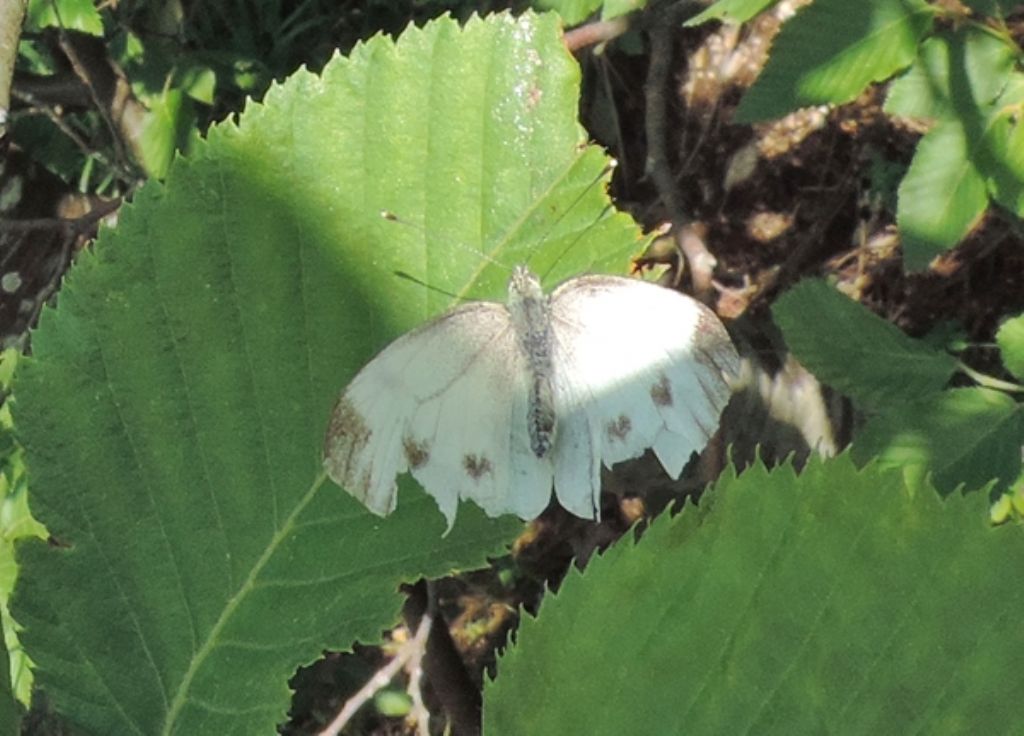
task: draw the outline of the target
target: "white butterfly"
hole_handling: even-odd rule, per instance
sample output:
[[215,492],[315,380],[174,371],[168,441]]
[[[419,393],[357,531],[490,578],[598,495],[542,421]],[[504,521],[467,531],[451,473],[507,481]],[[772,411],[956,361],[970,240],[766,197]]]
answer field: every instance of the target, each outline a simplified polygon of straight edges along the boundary
[[520,265],[510,279],[507,305],[477,301],[461,305],[393,341],[362,369],[343,392],[333,412],[325,440],[324,467],[331,478],[380,516],[395,510],[398,474],[408,471],[436,500],[451,527],[460,499],[472,499],[491,517],[511,512],[526,520],[537,517],[550,502],[552,486],[561,505],[582,518],[599,518],[600,467],[639,456],[651,446],[667,472],[676,479],[692,454],[707,445],[731,392],[725,376],[737,373],[738,354],[714,312],[688,296],[644,281],[598,274],[569,279],[546,298],[535,275]]

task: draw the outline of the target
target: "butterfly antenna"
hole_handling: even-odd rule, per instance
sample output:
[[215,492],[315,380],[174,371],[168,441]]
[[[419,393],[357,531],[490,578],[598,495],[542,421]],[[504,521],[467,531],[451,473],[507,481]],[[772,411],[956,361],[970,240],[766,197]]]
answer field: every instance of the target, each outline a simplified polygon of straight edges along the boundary
[[614,209],[613,203],[607,203],[599,215],[593,220],[591,224],[582,230],[558,255],[550,264],[544,272],[543,277],[546,277],[557,264],[589,233],[590,229],[606,217],[608,213]]
[[[597,175],[576,197],[569,206],[562,211],[549,228],[549,232],[554,230],[561,221],[578,205],[594,186],[598,184],[611,174],[618,165],[617,161],[612,158]],[[598,216],[574,238],[550,264],[542,275],[545,279],[551,271],[583,238],[591,228],[606,217],[609,211],[613,210],[613,204],[609,202],[604,207]]]
[[392,271],[396,277],[409,281],[425,288],[430,291],[437,293],[456,300],[461,298],[456,294],[426,282],[404,271]]
[[[381,210],[380,214],[383,219],[412,228],[417,231],[426,238],[427,232],[425,228],[418,224],[401,217],[395,213],[389,210]],[[478,248],[474,248],[463,243],[453,242],[453,245],[481,258],[490,264],[507,270],[511,270],[509,266],[495,259]]]

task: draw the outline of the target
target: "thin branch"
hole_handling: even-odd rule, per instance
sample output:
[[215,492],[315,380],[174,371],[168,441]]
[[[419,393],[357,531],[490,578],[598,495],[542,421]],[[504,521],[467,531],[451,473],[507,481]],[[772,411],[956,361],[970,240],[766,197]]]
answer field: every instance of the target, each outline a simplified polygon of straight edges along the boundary
[[609,21],[597,21],[582,25],[565,32],[563,39],[564,44],[571,53],[591,45],[607,43],[623,34],[629,29],[630,25],[626,17],[622,16]]
[[432,624],[432,616],[428,613],[423,616],[413,638],[403,643],[394,658],[383,667],[354,695],[347,701],[335,719],[320,732],[318,736],[336,736],[363,705],[367,702],[381,689],[387,686],[396,675],[414,658],[421,658]]
[[691,224],[691,218],[687,215],[673,175],[666,148],[668,120],[666,93],[669,85],[673,59],[673,39],[681,21],[693,13],[695,9],[694,2],[680,2],[655,14],[649,27],[650,59],[644,90],[646,103],[645,128],[647,147],[646,168],[673,225],[673,234],[680,251],[686,258],[695,292],[699,298],[706,299],[712,292],[712,276],[716,260]]
[[999,390],[1012,393],[1024,393],[1024,386],[1014,383],[1005,381],[982,373],[972,368],[963,362],[959,362],[958,367],[972,379],[980,385],[987,388]]
[[101,201],[95,204],[94,208],[84,215],[76,218],[59,218],[61,217],[12,220],[0,220],[0,233],[22,233],[43,230],[61,230],[73,234],[85,234],[91,232],[98,222],[118,209],[122,203],[120,197],[111,200]]
[[101,152],[92,148],[64,119],[54,107],[37,99],[30,93],[23,90],[19,87],[15,87],[12,91],[13,97],[33,107],[27,110],[20,109],[14,113],[14,117],[26,114],[41,114],[49,118],[58,129],[87,157],[94,157],[101,163],[109,168],[117,170],[124,178],[131,179],[133,175],[130,171],[113,163]]
[[10,93],[21,30],[28,0],[0,0],[0,138],[5,134],[8,114],[10,107]]
[[112,136],[115,151],[119,159],[119,168],[130,172],[134,164],[143,162],[141,139],[147,112],[135,96],[126,77],[120,68],[109,56],[107,49],[102,40],[61,28],[59,34],[59,43],[73,70],[88,90],[96,110],[100,113]]

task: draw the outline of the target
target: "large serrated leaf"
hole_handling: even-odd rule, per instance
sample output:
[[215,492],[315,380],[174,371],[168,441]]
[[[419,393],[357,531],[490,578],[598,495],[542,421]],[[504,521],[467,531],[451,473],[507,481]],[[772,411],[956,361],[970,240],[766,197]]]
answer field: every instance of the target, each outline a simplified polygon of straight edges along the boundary
[[852,448],[853,457],[859,462],[866,463],[876,459],[884,467],[902,468],[909,478],[918,479],[930,474],[935,487],[944,492],[952,491],[962,484],[974,489],[996,479],[998,489],[1003,489],[1021,473],[1021,407],[1005,393],[983,388],[967,388],[948,391],[894,407],[868,421],[855,438]]
[[1019,725],[1018,674],[1024,666],[1024,637],[1015,619],[1024,603],[1024,587],[1009,583],[1011,572],[1024,566],[1024,536],[1017,527],[987,528],[987,500],[980,494],[941,499],[932,491],[908,494],[898,475],[873,466],[859,472],[846,456],[829,461],[813,460],[798,478],[789,466],[769,473],[762,467],[720,480],[701,523],[692,507],[673,519],[659,518],[637,544],[623,541],[580,573],[570,573],[557,596],[546,598],[536,619],[524,619],[515,644],[499,662],[497,679],[485,689],[485,734],[503,734],[743,734],[1018,733]]
[[[587,145],[576,119],[579,70],[561,43],[556,16],[503,16],[471,21],[464,30],[448,18],[408,31],[396,43],[380,36],[329,64],[320,76],[301,71],[244,112],[239,123],[216,126],[190,156],[172,165],[166,184],[148,184],[70,274],[56,310],[47,310],[33,339],[34,356],[18,374],[16,422],[26,447],[34,508],[59,544],[25,546],[14,608],[41,687],[80,732],[100,734],[270,734],[288,706],[288,675],[327,648],[346,649],[354,639],[373,640],[397,618],[399,581],[480,564],[522,527],[516,520],[487,521],[473,507],[461,509],[453,533],[442,540],[444,521],[431,500],[403,486],[397,513],[380,520],[322,477],[319,450],[332,403],[355,371],[390,339],[450,305],[457,296],[503,297],[508,264],[525,259],[549,284],[586,268],[625,267],[639,236],[630,218],[608,212],[605,156]],[[391,210],[414,226],[382,220],[380,210]]]
[[953,357],[905,334],[892,324],[880,318],[820,280],[810,279],[801,282],[784,294],[772,307],[773,316],[783,332],[789,349],[815,375],[866,408],[884,408],[892,404],[930,395],[943,388],[958,367]]
[[804,106],[827,103],[839,104],[854,99],[869,83],[883,80],[913,62],[918,42],[930,26],[935,11],[923,0],[865,0],[858,2],[843,0],[816,0],[787,22],[774,41],[771,55],[760,76],[744,97],[736,113],[737,122],[753,122],[780,117]]

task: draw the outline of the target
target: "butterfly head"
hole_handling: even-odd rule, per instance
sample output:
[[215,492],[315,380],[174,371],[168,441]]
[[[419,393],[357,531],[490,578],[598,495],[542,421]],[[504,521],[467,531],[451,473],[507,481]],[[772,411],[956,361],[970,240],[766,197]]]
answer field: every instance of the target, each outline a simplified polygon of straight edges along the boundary
[[516,265],[513,270],[508,287],[509,303],[527,300],[540,300],[544,297],[539,279],[524,265]]

